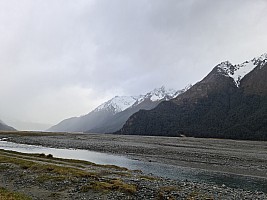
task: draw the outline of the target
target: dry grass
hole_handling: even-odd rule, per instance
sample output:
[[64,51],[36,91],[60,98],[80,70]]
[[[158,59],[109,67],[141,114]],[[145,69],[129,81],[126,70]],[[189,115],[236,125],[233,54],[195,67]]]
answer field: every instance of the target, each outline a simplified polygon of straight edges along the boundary
[[15,192],[11,192],[3,188],[0,188],[0,200],[30,200],[32,199],[22,194],[17,193]]
[[101,192],[116,191],[120,191],[126,193],[132,194],[136,193],[137,189],[135,185],[124,183],[122,180],[118,179],[113,179],[115,180],[103,181],[96,181],[82,187],[82,192],[86,192],[90,190],[100,191]]
[[[0,150],[0,163],[4,171],[4,169],[10,164],[27,171],[36,175],[36,179],[39,183],[43,183],[48,181],[57,182],[61,182],[65,180],[74,181],[81,178],[89,178],[90,184],[85,185],[80,189],[84,192],[91,190],[102,192],[114,191],[118,191],[130,194],[136,193],[137,189],[135,185],[125,183],[120,179],[114,179],[104,178],[105,181],[102,181],[105,174],[113,174],[121,177],[124,176],[129,176],[127,169],[111,165],[99,165],[89,162],[76,160],[60,159],[55,158],[51,155],[39,154],[26,154],[9,151]],[[97,172],[91,170],[97,168]],[[89,166],[90,170],[89,171],[87,166]],[[4,199],[1,196],[0,200]],[[81,167],[77,165],[82,165]]]
[[75,167],[64,166],[50,163],[52,164],[43,163],[38,161],[19,158],[14,159],[14,157],[9,156],[1,154],[0,155],[0,163],[9,163],[14,164],[25,170],[30,170],[39,173],[53,173],[58,175],[65,176],[69,177],[69,176],[73,177],[86,178],[86,177],[97,178],[97,174],[93,172],[89,172]]
[[141,179],[149,181],[154,181],[158,180],[158,178],[146,175],[141,175],[140,178]]
[[[65,162],[78,167],[88,166],[99,167],[107,169],[109,169],[121,171],[128,171],[128,169],[124,167],[120,167],[115,165],[103,165],[94,163],[87,161],[70,159],[58,158],[54,158],[53,155],[50,154],[46,155],[44,153],[38,154],[27,154],[13,151],[5,150],[1,150],[0,148],[0,154],[7,155],[7,153],[19,156],[22,156],[33,157],[31,158],[35,160],[33,161],[41,161],[45,160],[50,162],[51,163],[56,164],[60,164],[60,162]],[[1,159],[0,161],[1,163]]]

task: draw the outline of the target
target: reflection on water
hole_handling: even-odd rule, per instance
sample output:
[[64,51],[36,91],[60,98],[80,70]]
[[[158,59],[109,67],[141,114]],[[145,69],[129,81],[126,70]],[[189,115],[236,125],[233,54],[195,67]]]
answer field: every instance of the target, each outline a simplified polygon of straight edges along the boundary
[[96,152],[87,150],[67,149],[50,148],[46,147],[14,143],[5,141],[0,141],[0,149],[10,150],[25,153],[40,153],[51,154],[55,157],[71,159],[76,159],[88,161],[93,162],[99,164],[108,164],[115,165],[128,168],[129,169],[139,169],[148,174],[151,173],[155,175],[172,179],[194,181],[199,182],[214,183],[220,185],[224,184],[225,185],[231,187],[254,191],[262,191],[267,193],[267,179],[254,178],[236,175],[232,175],[217,172],[213,172],[197,169],[163,164],[152,162],[146,162],[135,160],[131,160],[124,156],[118,156],[110,154]]
[[[236,188],[253,191],[261,191],[267,193],[267,179],[261,178],[255,178],[247,176],[238,175],[204,170],[193,168],[183,167],[156,163],[140,162],[134,167],[142,169],[143,172],[148,173],[152,173],[156,175],[172,179],[181,180],[185,180],[197,182],[208,183],[216,184],[221,186],[225,185],[229,187]],[[134,166],[137,163],[133,163]]]
[[125,167],[131,166],[127,163],[132,161],[122,156],[117,156],[109,154],[102,153],[91,151],[85,150],[65,149],[51,148],[39,146],[32,145],[20,144],[4,141],[0,141],[0,149],[10,150],[19,152],[24,153],[40,153],[51,154],[55,157],[61,158],[72,159],[84,160],[99,164],[104,164],[119,165]]

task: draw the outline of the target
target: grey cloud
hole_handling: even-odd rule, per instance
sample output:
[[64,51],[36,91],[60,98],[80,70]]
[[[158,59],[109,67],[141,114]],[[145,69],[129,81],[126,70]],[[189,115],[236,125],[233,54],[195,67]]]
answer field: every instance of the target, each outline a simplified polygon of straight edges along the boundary
[[1,73],[0,86],[1,97],[0,102],[1,117],[12,116],[21,120],[36,121],[46,123],[55,123],[66,117],[83,114],[88,112],[103,101],[116,95],[133,95],[140,94],[162,85],[179,89],[190,83],[194,83],[199,80],[210,71],[213,66],[224,60],[229,60],[233,62],[242,62],[267,51],[267,25],[266,16],[267,2],[263,0],[227,0],[223,1],[215,0],[186,0],[182,1],[172,0],[91,0],[81,0],[77,1],[67,0],[2,0],[0,4],[0,69]]

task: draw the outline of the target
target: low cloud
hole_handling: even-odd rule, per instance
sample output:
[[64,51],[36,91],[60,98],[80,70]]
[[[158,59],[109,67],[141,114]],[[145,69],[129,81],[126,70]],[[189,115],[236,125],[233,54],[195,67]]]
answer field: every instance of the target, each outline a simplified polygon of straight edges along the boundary
[[0,4],[0,91],[1,95],[0,104],[1,118],[12,117],[25,121],[34,121],[46,123],[55,123],[67,117],[85,114],[104,101],[116,95],[136,95],[164,85],[177,89],[181,89],[188,84],[197,82],[210,71],[213,66],[224,60],[229,60],[234,63],[245,61],[261,54],[267,51],[267,25],[266,16],[267,2],[263,0],[252,1],[248,0],[225,1],[197,0],[178,1],[174,0],[113,0],[81,0],[77,2],[69,0],[46,1],[42,0],[2,0]]

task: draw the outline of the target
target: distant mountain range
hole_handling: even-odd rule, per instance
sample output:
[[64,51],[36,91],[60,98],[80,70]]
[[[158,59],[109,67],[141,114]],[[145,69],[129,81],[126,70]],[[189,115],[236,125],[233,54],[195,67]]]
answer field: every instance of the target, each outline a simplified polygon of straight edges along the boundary
[[241,139],[267,140],[267,53],[261,56],[245,62],[241,64],[233,65],[229,61],[223,62],[214,67],[212,71],[202,80],[194,85],[188,90],[169,101],[164,101],[154,108],[148,111],[141,110],[132,115],[121,129],[115,133],[120,134],[149,135],[180,136],[207,137]]
[[112,132],[117,131],[122,128],[124,124],[131,115],[137,112],[141,109],[145,110],[149,110],[155,108],[160,102],[169,100],[176,97],[187,90],[191,86],[189,86],[184,89],[178,91],[162,87],[154,90],[144,95],[134,96],[117,96],[104,103],[99,106],[94,110],[86,115],[79,117],[75,117],[64,120],[58,124],[48,129],[48,131],[67,132],[85,132],[104,133],[108,133]]
[[12,127],[7,125],[2,121],[0,119],[0,130],[3,131],[14,131],[16,130]]
[[15,119],[5,118],[5,122],[16,129],[16,130],[23,131],[42,131],[47,129],[53,125],[50,124],[46,124],[34,122],[27,121],[23,121]]

